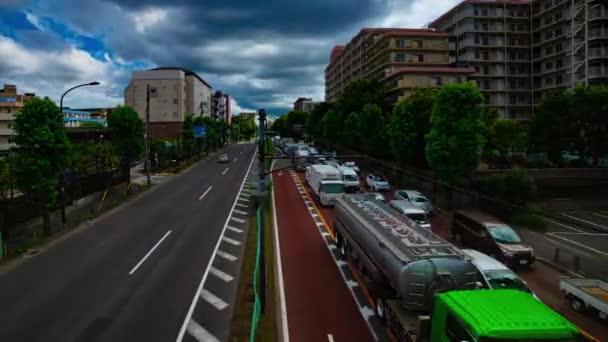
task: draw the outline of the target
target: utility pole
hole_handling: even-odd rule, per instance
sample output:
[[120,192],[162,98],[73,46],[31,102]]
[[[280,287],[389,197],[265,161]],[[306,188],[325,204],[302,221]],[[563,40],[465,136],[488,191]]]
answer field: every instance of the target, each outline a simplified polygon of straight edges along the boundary
[[[260,258],[260,284],[261,291],[260,295],[261,307],[261,312],[265,313],[266,293],[267,291],[266,284],[265,245],[264,247],[265,234],[264,209],[264,196],[261,196],[258,212],[260,225],[258,228],[260,229],[260,251],[261,249]],[[260,194],[264,194],[266,190],[265,185],[266,172],[265,167],[265,127],[266,113],[264,109],[259,109],[258,112],[259,127],[258,142],[259,160],[258,175],[259,177],[258,190]]]
[[148,83],[146,91],[146,118],[145,127],[146,131],[145,138],[145,163],[147,182],[147,186],[151,186],[150,163],[150,148],[149,137],[150,131],[149,133],[150,110],[150,87]]

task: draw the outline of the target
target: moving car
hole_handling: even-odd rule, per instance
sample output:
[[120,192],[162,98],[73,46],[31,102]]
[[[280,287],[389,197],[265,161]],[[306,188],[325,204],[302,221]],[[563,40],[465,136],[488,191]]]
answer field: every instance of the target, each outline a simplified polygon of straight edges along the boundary
[[356,162],[351,161],[347,161],[342,164],[343,166],[348,167],[355,171],[358,174],[360,171],[359,167],[354,163]]
[[366,178],[366,183],[369,188],[370,188],[374,191],[388,191],[390,190],[390,186],[387,179],[381,175],[377,174],[369,174]]
[[409,201],[403,200],[394,200],[389,202],[390,206],[416,223],[421,227],[430,229],[431,225],[425,212],[425,211],[412,205]]
[[492,289],[513,289],[523,291],[531,294],[538,299],[538,298],[523,280],[514,272],[505,265],[497,260],[487,255],[475,250],[469,249],[462,249],[461,251],[471,258],[471,262],[478,270],[480,274],[482,282],[485,288]]
[[218,161],[221,163],[225,163],[229,162],[229,160],[228,155],[224,153],[225,154],[220,154],[218,157]]
[[395,199],[402,200],[406,200],[410,202],[414,206],[424,210],[428,215],[433,215],[434,209],[431,201],[421,193],[415,190],[395,190]]
[[487,254],[511,267],[520,266],[533,266],[535,260],[535,256],[533,248],[525,244],[515,230],[500,220],[486,213],[472,210],[463,210],[454,212],[451,230],[452,235],[457,242],[461,243]]
[[359,191],[360,187],[360,183],[359,178],[355,171],[349,167],[343,166],[338,166],[337,169],[340,173],[345,187],[345,191],[349,193],[353,193]]

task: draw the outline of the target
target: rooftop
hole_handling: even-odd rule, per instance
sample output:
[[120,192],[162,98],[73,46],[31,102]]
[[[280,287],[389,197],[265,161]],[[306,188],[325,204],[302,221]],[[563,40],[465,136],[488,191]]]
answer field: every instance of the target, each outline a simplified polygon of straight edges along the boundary
[[149,70],[155,70],[179,70],[183,71],[186,75],[190,75],[194,76],[199,80],[210,88],[212,88],[212,86],[208,83],[206,81],[193,71],[191,70],[179,67],[159,67],[155,68]]
[[433,26],[439,21],[443,19],[449,15],[458,8],[466,4],[508,4],[523,5],[530,4],[533,2],[530,0],[464,0],[459,3],[427,25],[429,26]]

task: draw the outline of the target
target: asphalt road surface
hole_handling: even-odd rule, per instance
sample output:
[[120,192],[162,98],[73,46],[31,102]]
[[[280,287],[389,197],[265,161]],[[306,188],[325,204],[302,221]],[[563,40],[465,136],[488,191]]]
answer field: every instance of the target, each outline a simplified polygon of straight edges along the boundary
[[220,237],[253,157],[255,147],[252,143],[226,147],[231,163],[221,165],[214,159],[202,161],[188,171],[160,184],[129,203],[97,219],[71,236],[45,249],[39,254],[0,274],[0,341],[175,341],[187,315]]

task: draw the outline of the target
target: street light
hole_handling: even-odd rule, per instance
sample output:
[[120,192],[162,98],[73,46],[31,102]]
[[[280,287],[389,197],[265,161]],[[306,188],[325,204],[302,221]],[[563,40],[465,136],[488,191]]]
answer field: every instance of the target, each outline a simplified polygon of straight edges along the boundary
[[[62,170],[60,182],[61,180],[61,215],[62,225],[65,227],[67,223],[65,208],[65,189],[63,176],[64,172]],[[60,99],[60,107],[59,107],[61,115],[63,116],[63,99],[66,94],[75,89],[80,87],[89,86],[95,86],[100,84],[99,82],[96,81],[88,83],[82,84],[73,87],[65,91],[62,95]]]

